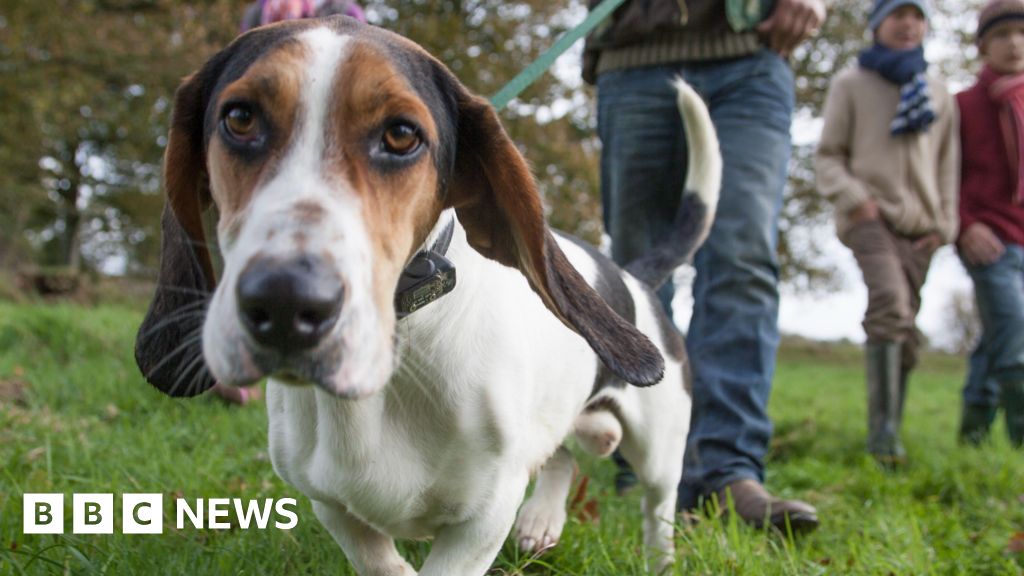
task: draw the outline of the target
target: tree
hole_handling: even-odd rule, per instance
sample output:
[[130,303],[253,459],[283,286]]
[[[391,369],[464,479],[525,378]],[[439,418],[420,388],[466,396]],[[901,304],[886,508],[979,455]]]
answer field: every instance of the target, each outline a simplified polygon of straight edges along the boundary
[[[80,269],[83,253],[94,266],[115,253],[132,261],[132,251],[152,252],[159,206],[159,162],[166,132],[169,97],[182,77],[216,47],[232,39],[241,2],[217,1],[195,8],[166,0],[62,0],[44,3],[25,0],[0,1],[0,67],[5,73],[0,80],[0,92],[14,104],[0,113],[0,121],[6,128],[0,138],[0,201],[7,230],[23,230],[39,249],[41,262]],[[14,235],[3,243],[24,253],[24,238]]]
[[982,334],[982,327],[974,296],[973,290],[953,290],[948,309],[946,311],[945,325],[948,333],[947,342],[953,352],[959,355],[966,355],[971,353],[976,346]]
[[[128,270],[149,270],[155,264],[160,196],[159,177],[171,98],[178,81],[234,38],[246,0],[187,2],[168,0],[0,0],[0,131],[0,262],[25,261],[33,247],[40,248],[45,261],[74,265],[79,257],[93,267],[115,255],[126,260]],[[370,21],[414,39],[438,57],[472,90],[491,96],[586,14],[583,0],[551,3],[538,0],[365,0]],[[510,134],[531,161],[553,224],[595,242],[600,239],[599,156],[593,93],[580,82],[577,65],[565,65],[543,77],[501,113]],[[780,229],[780,255],[783,279],[795,286],[814,290],[832,282],[831,266],[820,254],[814,241],[818,230],[828,222],[830,210],[814,189],[812,163],[815,138],[804,139],[796,146]],[[869,2],[833,2],[828,20],[820,35],[802,47],[794,59],[800,125],[819,119],[829,80],[870,40],[864,31]],[[974,52],[969,37],[980,0],[939,0],[932,46],[948,47],[938,52],[942,70],[962,86]]]
[[[583,3],[577,0],[567,3],[526,0],[511,2],[496,0],[451,0],[436,2],[421,0],[371,0],[365,3],[372,22],[408,37],[422,45],[450,68],[469,89],[486,96],[493,95],[586,14]],[[568,82],[548,72],[501,113],[509,134],[520,146],[532,165],[549,211],[549,220],[555,226],[598,243],[601,233],[598,176],[598,151],[592,115],[580,81]],[[551,107],[556,103],[562,104],[562,114],[554,114]]]

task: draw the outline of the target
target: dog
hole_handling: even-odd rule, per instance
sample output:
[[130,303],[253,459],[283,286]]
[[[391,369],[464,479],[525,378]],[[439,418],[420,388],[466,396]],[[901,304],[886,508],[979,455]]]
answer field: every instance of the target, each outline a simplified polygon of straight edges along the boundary
[[[589,245],[548,229],[535,180],[488,101],[468,91],[445,66],[408,39],[344,17],[279,23],[243,34],[184,81],[176,92],[165,159],[160,281],[135,343],[137,364],[150,384],[173,396],[193,396],[215,384],[247,387],[266,377],[270,456],[277,475],[313,500],[313,510],[360,575],[484,575],[511,531],[521,549],[534,554],[557,543],[566,519],[565,504],[576,466],[565,442],[573,434],[584,449],[606,456],[618,447],[643,485],[643,539],[655,568],[672,563],[676,489],[680,477],[691,408],[684,343],[651,291],[701,244],[712,222],[720,181],[721,157],[707,110],[697,95],[679,80],[680,105],[690,137],[689,174],[675,233],[625,273]],[[434,539],[429,554],[418,572],[396,551],[395,539]],[[522,501],[533,473],[536,486],[527,502]]]

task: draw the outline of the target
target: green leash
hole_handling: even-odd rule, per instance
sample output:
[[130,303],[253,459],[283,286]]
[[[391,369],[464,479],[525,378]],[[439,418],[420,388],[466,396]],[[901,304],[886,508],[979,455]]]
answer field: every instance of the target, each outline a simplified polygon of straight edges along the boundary
[[503,87],[500,91],[491,98],[492,105],[499,110],[503,108],[513,99],[534,82],[549,68],[553,65],[554,61],[578,40],[588,34],[610,15],[617,8],[626,0],[605,0],[594,8],[583,22],[562,36],[543,54]]

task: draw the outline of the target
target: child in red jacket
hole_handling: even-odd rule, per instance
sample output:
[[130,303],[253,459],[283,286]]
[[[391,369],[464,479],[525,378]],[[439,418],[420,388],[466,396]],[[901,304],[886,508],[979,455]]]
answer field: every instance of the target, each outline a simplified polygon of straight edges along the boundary
[[989,0],[980,13],[976,40],[985,65],[975,85],[956,96],[961,111],[962,173],[960,203],[961,228],[957,244],[959,254],[972,279],[983,328],[982,337],[971,357],[967,381],[963,393],[963,408],[960,435],[962,442],[977,443],[986,438],[1000,403],[1004,409],[1011,443],[1020,448],[1024,443],[1024,0]]

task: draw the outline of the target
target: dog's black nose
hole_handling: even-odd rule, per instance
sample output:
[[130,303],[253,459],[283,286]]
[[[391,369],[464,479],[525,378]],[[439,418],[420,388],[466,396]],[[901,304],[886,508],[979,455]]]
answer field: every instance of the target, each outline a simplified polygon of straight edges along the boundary
[[315,346],[334,326],[338,318],[344,296],[342,282],[323,261],[315,257],[304,256],[290,261],[263,259],[253,259],[239,277],[236,289],[239,311],[243,324],[256,341],[263,345],[285,352],[307,349]]

